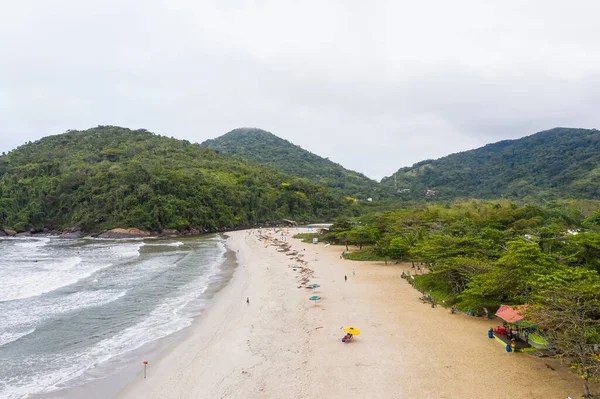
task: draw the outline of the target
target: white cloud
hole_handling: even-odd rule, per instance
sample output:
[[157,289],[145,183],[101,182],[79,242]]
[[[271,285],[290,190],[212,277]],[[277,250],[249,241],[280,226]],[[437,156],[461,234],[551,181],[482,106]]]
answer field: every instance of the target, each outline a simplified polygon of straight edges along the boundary
[[600,77],[600,52],[598,47],[600,3],[595,1],[512,1],[496,2],[468,1],[438,2],[241,0],[217,1],[87,1],[63,0],[50,3],[14,2],[4,6],[0,30],[0,151],[7,151],[25,142],[72,128],[83,129],[105,123],[143,129],[200,143],[240,126],[261,127],[347,167],[377,178],[393,173],[399,167],[508,138],[515,138],[556,126],[599,127]]

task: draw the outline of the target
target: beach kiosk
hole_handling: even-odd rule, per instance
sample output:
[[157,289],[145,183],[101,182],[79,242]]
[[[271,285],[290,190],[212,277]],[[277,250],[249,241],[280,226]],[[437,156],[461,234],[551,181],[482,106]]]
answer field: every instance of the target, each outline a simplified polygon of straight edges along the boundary
[[518,305],[514,306],[502,304],[495,315],[506,322],[507,326],[499,326],[493,330],[493,335],[502,342],[507,345],[507,350],[508,352],[510,346],[514,352],[516,350],[518,351],[530,347],[529,343],[526,340],[525,328],[534,327],[525,320],[524,312],[527,308],[528,305]]
[[523,320],[525,316],[522,314],[526,309],[528,305],[516,305],[518,306],[504,305],[502,304],[498,310],[495,314],[498,317],[510,324],[516,324]]

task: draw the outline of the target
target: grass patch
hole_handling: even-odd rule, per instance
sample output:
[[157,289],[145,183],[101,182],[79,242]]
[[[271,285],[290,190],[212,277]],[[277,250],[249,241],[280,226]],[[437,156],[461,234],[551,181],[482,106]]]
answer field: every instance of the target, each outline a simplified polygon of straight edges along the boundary
[[385,261],[385,258],[377,255],[373,252],[372,248],[364,248],[363,251],[353,252],[344,252],[344,258],[349,260],[358,261]]
[[295,235],[294,234],[293,238],[298,239],[305,243],[311,243],[313,242],[313,238],[321,238],[321,234],[317,233],[300,233]]

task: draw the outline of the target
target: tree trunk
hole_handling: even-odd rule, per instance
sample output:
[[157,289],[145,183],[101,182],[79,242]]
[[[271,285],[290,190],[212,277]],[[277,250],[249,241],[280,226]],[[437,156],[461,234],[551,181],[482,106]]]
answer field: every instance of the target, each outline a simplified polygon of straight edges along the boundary
[[584,379],[584,387],[583,385],[584,391],[584,398],[590,398],[589,387],[588,378]]

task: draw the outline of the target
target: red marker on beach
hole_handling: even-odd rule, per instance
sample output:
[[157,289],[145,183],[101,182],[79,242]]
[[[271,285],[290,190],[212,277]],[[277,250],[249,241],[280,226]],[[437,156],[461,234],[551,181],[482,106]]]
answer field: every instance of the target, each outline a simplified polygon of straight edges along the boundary
[[144,379],[146,379],[146,370],[148,363],[148,361],[143,361],[144,367]]

